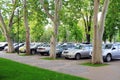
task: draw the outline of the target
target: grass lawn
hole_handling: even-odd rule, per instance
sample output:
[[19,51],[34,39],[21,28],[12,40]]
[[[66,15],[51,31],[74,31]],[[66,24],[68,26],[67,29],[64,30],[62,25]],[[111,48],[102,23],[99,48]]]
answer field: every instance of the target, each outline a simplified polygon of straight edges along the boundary
[[87,79],[78,77],[69,75],[67,74],[60,73],[44,69],[31,66],[24,64],[23,64],[9,60],[8,59],[0,58],[0,80],[89,80]]
[[45,57],[40,59],[49,60],[62,60],[64,59],[58,58],[54,59],[49,57]]
[[98,67],[110,65],[108,64],[93,64],[89,62],[84,62],[86,63],[82,63],[81,65],[94,67]]

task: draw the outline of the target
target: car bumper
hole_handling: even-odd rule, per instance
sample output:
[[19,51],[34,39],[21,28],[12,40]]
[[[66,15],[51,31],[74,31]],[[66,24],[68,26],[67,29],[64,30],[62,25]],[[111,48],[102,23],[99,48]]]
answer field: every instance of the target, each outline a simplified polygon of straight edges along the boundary
[[63,57],[70,58],[75,58],[75,56],[73,55],[66,54],[62,54]]

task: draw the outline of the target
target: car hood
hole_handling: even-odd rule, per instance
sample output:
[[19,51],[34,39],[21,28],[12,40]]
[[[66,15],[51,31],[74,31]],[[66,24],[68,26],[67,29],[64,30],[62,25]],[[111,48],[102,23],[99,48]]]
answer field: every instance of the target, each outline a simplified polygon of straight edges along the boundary
[[103,49],[102,51],[102,55],[106,55],[107,53],[111,52],[111,49]]

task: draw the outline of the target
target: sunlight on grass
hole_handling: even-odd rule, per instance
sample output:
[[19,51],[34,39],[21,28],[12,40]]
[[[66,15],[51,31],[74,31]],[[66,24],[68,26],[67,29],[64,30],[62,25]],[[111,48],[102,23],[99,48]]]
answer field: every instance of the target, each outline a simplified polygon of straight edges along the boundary
[[60,73],[58,72],[52,71],[45,69],[32,66],[24,64],[10,60],[2,58],[0,58],[0,80],[88,80],[88,79],[80,77],[74,76],[67,74]]

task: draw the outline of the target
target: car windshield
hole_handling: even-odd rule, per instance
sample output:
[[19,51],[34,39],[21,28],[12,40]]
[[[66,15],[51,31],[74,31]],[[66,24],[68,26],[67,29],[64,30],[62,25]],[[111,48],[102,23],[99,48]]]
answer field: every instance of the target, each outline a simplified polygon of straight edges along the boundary
[[5,43],[0,42],[0,46],[5,46],[7,44]]
[[0,46],[3,46],[5,44],[0,44]]
[[61,47],[63,48],[67,48],[67,45],[62,45]]
[[57,45],[56,48],[61,48],[61,46],[59,45]]
[[78,45],[74,48],[77,49],[83,49],[85,47],[82,45]]
[[42,46],[44,47],[50,47],[50,45],[49,44],[45,44],[45,45]]
[[112,48],[112,44],[106,44],[104,48],[105,49],[111,49]]
[[35,45],[36,44],[31,43],[30,45],[31,47]]

